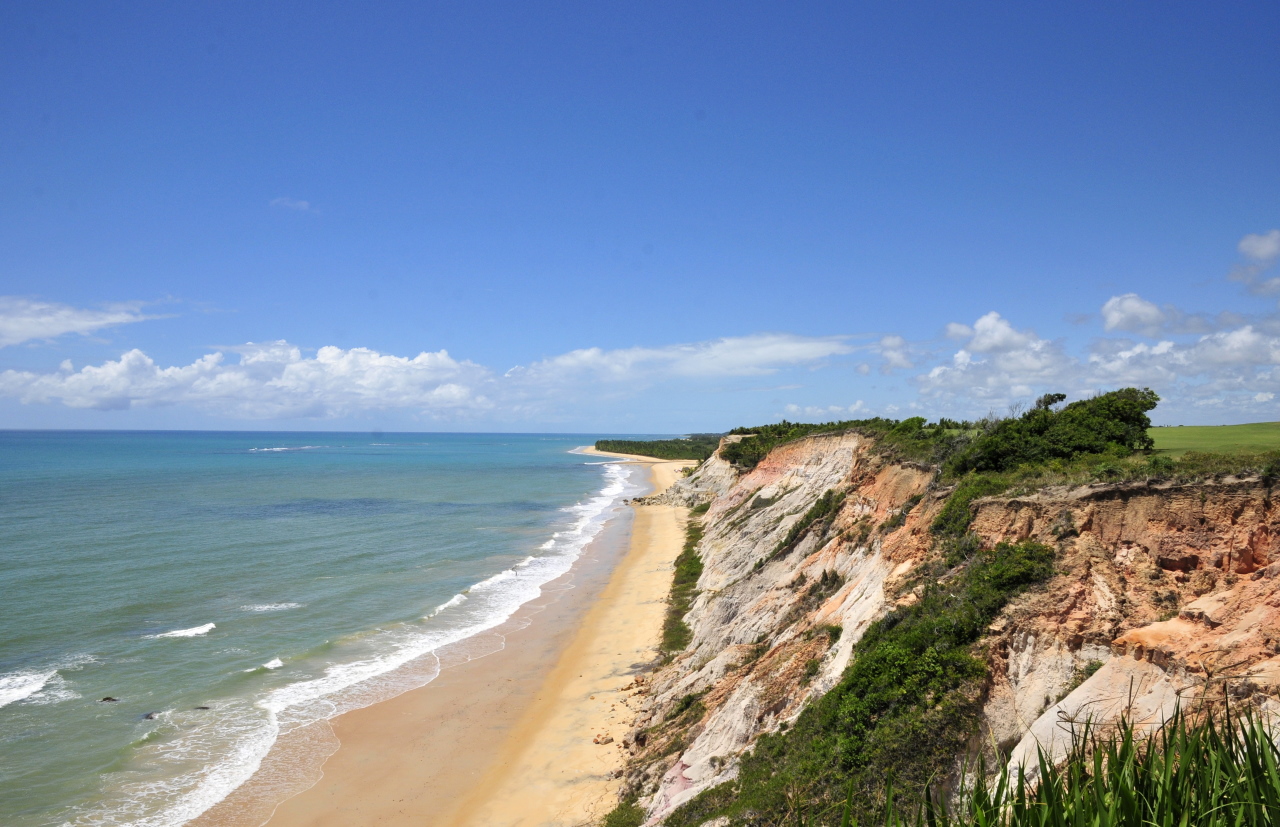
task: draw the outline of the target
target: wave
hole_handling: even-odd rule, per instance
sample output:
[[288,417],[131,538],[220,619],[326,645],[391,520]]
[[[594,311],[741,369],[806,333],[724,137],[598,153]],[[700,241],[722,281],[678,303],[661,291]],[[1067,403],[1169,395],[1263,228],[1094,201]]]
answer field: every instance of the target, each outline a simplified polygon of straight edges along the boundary
[[[568,572],[590,541],[597,535],[630,486],[630,466],[603,465],[603,485],[596,495],[563,510],[568,522],[539,547],[538,553],[473,585],[440,606],[421,621],[371,633],[366,642],[380,650],[379,654],[350,662],[331,664],[318,676],[272,688],[256,699],[232,700],[221,706],[215,720],[186,713],[180,719],[182,735],[162,746],[165,761],[189,761],[195,769],[161,784],[140,781],[122,784],[104,811],[78,813],[66,823],[75,827],[126,823],[139,827],[177,827],[201,815],[254,775],[277,738],[313,723],[390,698],[430,682],[440,673],[435,651],[491,630],[510,619],[521,606],[542,594],[542,586]],[[206,759],[216,747],[223,759],[211,764]]]
[[265,448],[251,448],[247,450],[251,453],[266,453],[287,452],[308,450],[323,449],[331,446],[323,446],[307,445],[305,446],[269,447]]
[[34,695],[42,690],[47,683],[57,676],[57,670],[49,670],[36,672],[31,671],[10,673],[6,675],[0,675],[0,708]]
[[458,606],[467,600],[466,594],[459,593],[449,600],[438,606],[427,615],[425,617],[429,619],[434,617],[444,610]]
[[293,602],[284,602],[282,603],[258,604],[245,605],[240,607],[240,611],[255,612],[270,612],[281,611],[303,607],[304,604]]
[[263,668],[270,670],[281,668],[284,664],[280,658],[275,658],[263,664]]
[[216,628],[216,624],[211,622],[197,627],[175,630],[168,632],[145,636],[149,639],[170,638],[191,637],[204,635]]

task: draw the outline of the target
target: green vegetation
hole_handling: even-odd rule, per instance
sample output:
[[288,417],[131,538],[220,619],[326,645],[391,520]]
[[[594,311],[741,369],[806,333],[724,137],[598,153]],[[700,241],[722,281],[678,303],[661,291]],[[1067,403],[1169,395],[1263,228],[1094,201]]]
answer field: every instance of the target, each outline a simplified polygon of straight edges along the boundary
[[[955,811],[936,795],[928,796],[909,817],[885,790],[886,807],[882,823],[889,827],[970,827],[974,825],[1021,827],[1272,827],[1280,821],[1280,753],[1263,721],[1249,714],[1236,718],[1207,716],[1196,722],[1179,712],[1150,738],[1139,737],[1131,723],[1123,720],[1116,731],[1103,735],[1084,724],[1076,735],[1071,753],[1061,766],[1054,766],[1041,752],[1038,757],[1038,783],[1033,785],[1003,769],[991,787],[981,782],[963,791]],[[855,808],[851,786],[845,805],[823,811],[809,808],[792,823],[803,825],[849,823]],[[979,766],[978,778],[986,776]]]
[[839,807],[851,783],[858,794],[852,800],[853,813],[866,824],[885,814],[883,779],[893,777],[907,802],[922,802],[929,779],[945,773],[976,729],[981,707],[981,687],[986,678],[984,662],[972,648],[1010,598],[1052,574],[1053,550],[1031,541],[978,553],[947,583],[930,585],[916,604],[894,611],[871,626],[855,647],[855,658],[838,685],[808,707],[786,732],[761,736],[753,752],[743,756],[739,779],[704,792],[672,813],[665,823],[670,827],[690,827],[724,814],[734,823],[787,824],[803,804],[827,812]]
[[1155,408],[1159,401],[1158,395],[1148,389],[1127,388],[1069,404],[1057,411],[1052,407],[1065,400],[1065,394],[1047,394],[1041,397],[1033,408],[1018,417],[999,420],[948,461],[947,468],[951,475],[958,476],[970,471],[1008,471],[1026,465],[1039,465],[1051,460],[1069,460],[1081,455],[1111,453],[1126,455],[1153,447],[1147,432],[1151,425],[1147,412]]
[[686,528],[685,544],[675,563],[675,571],[667,611],[663,624],[662,650],[669,653],[681,651],[688,646],[693,633],[684,620],[696,595],[696,584],[703,570],[703,565],[696,549],[703,535],[703,523],[695,517],[707,510],[706,504],[694,508]]
[[742,441],[727,444],[721,452],[722,458],[743,469],[753,468],[774,448],[784,443],[819,433],[833,433],[852,430],[876,438],[879,448],[897,458],[925,462],[937,461],[951,453],[956,445],[964,441],[974,425],[944,419],[930,425],[922,416],[900,421],[878,418],[811,424],[783,422],[758,427],[733,429],[729,435],[743,435]]
[[1280,450],[1280,421],[1228,426],[1187,426],[1151,428],[1148,432],[1153,441],[1156,452],[1173,457],[1184,455],[1188,451],[1234,454],[1260,453]]
[[646,819],[646,814],[643,808],[639,807],[633,798],[622,801],[614,810],[607,814],[601,827],[642,827]]
[[676,460],[704,460],[714,452],[721,437],[715,434],[694,434],[684,438],[663,440],[640,441],[632,440],[600,440],[595,443],[595,449],[602,451]]
[[833,489],[825,492],[791,528],[788,533],[775,549],[772,556],[776,557],[788,553],[799,541],[807,531],[817,523],[825,531],[843,503],[846,492],[838,492]]
[[931,525],[931,530],[937,535],[947,537],[959,537],[967,533],[973,516],[971,505],[977,499],[988,496],[994,496],[1004,492],[1009,486],[1008,482],[993,476],[971,475],[960,482],[952,492]]

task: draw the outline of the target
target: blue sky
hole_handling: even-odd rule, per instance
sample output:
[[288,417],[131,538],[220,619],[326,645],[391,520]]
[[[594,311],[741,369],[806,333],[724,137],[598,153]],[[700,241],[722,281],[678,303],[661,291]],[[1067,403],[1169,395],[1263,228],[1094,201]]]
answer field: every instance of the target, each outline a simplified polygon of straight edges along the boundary
[[914,415],[980,416],[1053,389],[1077,396],[1136,383],[1162,393],[1158,422],[1208,423],[1280,420],[1280,7],[1273,3],[458,4],[11,3],[0,11],[0,427],[496,430],[634,432],[717,430],[758,421]]

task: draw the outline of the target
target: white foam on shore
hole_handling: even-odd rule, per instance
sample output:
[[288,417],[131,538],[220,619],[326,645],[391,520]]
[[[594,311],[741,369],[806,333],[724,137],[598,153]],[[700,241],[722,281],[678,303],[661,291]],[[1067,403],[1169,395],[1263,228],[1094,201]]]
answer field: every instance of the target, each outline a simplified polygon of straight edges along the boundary
[[[67,827],[84,827],[128,824],[137,827],[178,827],[204,813],[253,776],[278,738],[301,727],[390,698],[432,681],[440,670],[435,651],[497,627],[512,617],[520,606],[540,596],[544,585],[567,573],[631,488],[629,465],[611,464],[602,467],[604,486],[595,496],[562,510],[568,515],[568,524],[539,547],[539,553],[485,579],[447,601],[419,622],[373,632],[364,640],[379,654],[344,663],[329,664],[321,675],[274,688],[254,701],[247,699],[221,706],[217,718],[183,716],[181,733],[158,748],[166,761],[195,767],[192,771],[161,780],[123,783],[105,809],[78,813],[66,822]],[[216,628],[212,623],[155,637],[193,636]],[[278,659],[263,665],[269,671],[282,664]],[[222,754],[220,760],[207,760],[215,751]],[[436,619],[445,608],[454,610]]]
[[149,639],[193,637],[204,635],[216,628],[216,624],[211,622],[197,627],[175,630],[168,632],[145,636]]

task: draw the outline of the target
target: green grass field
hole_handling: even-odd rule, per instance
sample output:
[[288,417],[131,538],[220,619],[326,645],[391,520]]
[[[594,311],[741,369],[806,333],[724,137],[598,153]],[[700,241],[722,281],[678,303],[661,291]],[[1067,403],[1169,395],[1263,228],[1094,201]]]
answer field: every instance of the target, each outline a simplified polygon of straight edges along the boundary
[[1169,456],[1178,456],[1189,451],[1197,451],[1232,454],[1258,452],[1280,449],[1280,421],[1227,426],[1191,426],[1153,427],[1148,432],[1154,441],[1157,452]]

